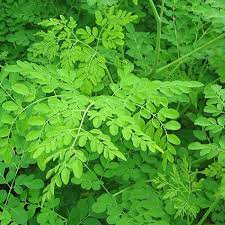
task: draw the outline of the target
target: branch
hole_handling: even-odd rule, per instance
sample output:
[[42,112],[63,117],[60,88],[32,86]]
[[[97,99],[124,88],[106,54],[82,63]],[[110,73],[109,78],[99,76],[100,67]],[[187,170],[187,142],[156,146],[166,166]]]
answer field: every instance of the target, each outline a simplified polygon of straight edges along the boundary
[[149,3],[156,21],[157,25],[157,33],[156,42],[156,46],[155,50],[156,54],[154,66],[150,73],[150,74],[154,74],[156,72],[159,60],[161,47],[160,45],[161,39],[161,24],[162,24],[161,20],[163,15],[164,4],[164,0],[162,0],[161,9],[160,16],[158,13],[154,4],[152,0],[149,0]]
[[218,196],[208,209],[201,219],[197,224],[198,225],[202,225],[205,221],[209,215],[214,209],[218,203],[220,199]]
[[221,38],[225,37],[225,33],[222,33],[222,34],[208,42],[197,48],[181,57],[174,61],[170,63],[165,66],[162,67],[157,70],[156,69],[156,74],[161,72],[166,69],[172,66],[178,64],[176,63],[181,63],[185,61],[187,58],[195,53],[200,51],[205,48],[209,46],[220,39],[223,39]]

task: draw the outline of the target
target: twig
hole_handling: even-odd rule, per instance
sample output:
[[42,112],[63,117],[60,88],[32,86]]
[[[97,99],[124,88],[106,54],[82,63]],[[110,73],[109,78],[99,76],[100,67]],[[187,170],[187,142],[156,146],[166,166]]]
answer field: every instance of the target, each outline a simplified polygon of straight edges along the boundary
[[214,209],[220,200],[220,199],[218,196],[208,209],[201,219],[197,224],[198,225],[202,225],[205,221],[209,215]]
[[157,70],[156,69],[156,74],[161,72],[170,67],[177,64],[178,63],[184,62],[187,58],[195,53],[196,53],[209,46],[220,39],[223,39],[221,38],[225,37],[225,33],[222,33],[222,34],[208,42],[204,44],[190,52],[181,57],[174,61],[170,63],[165,66],[162,67]]
[[149,3],[156,21],[157,25],[157,33],[156,42],[156,46],[155,50],[156,54],[154,66],[150,73],[150,74],[154,74],[156,72],[159,60],[161,47],[160,45],[161,39],[161,27],[162,23],[161,21],[163,13],[164,5],[164,0],[162,0],[161,9],[160,16],[158,13],[154,4],[152,0],[149,0]]
[[72,150],[77,140],[81,130],[84,120],[89,110],[94,104],[95,103],[92,103],[88,105],[88,106],[84,112],[81,122],[79,127],[75,138],[71,146],[71,148]]

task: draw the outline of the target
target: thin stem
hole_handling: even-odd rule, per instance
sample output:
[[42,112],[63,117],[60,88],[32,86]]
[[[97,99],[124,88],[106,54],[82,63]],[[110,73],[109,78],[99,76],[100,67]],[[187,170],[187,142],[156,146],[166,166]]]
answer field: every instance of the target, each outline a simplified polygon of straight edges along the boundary
[[89,110],[94,104],[95,103],[93,103],[89,104],[89,105],[84,112],[80,125],[78,129],[77,134],[71,146],[71,148],[72,150],[74,146],[80,133],[84,120]]
[[[114,197],[119,195],[128,190],[134,187],[134,185],[130,185],[132,186],[129,186],[113,194]],[[146,184],[150,182],[152,182],[152,180],[145,180],[145,182]]]
[[164,0],[162,0],[161,11],[160,16],[158,13],[154,4],[152,0],[149,0],[149,3],[156,21],[157,25],[157,29],[156,46],[155,50],[156,54],[155,61],[153,69],[152,69],[150,74],[154,74],[156,71],[158,64],[160,55],[160,51],[161,45],[160,47],[161,37],[161,20],[163,13],[164,4]]
[[107,65],[105,69],[106,69],[106,72],[108,76],[111,83],[114,84],[114,82],[112,78],[111,74],[108,68],[107,69]]
[[181,57],[165,66],[162,67],[155,71],[157,72],[155,73],[159,73],[166,69],[167,69],[172,66],[178,64],[176,63],[180,63],[186,60],[187,58],[195,53],[200,51],[205,48],[209,46],[220,39],[223,39],[221,38],[225,37],[225,33],[222,33],[222,34],[208,42],[204,44],[190,52]]
[[208,209],[201,219],[197,224],[198,225],[202,225],[205,221],[209,215],[214,209],[220,200],[220,199],[221,198],[217,197],[210,207]]
[[130,186],[126,188],[121,190],[118,192],[112,195],[114,196],[114,197],[121,194],[126,191],[132,188],[134,186]]

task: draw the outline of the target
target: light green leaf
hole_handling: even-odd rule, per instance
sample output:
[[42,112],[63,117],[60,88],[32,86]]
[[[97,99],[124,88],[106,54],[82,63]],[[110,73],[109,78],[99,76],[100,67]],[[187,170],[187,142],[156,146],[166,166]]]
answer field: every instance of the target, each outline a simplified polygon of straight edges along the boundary
[[79,138],[79,142],[78,143],[80,147],[84,147],[86,145],[87,141],[87,136],[83,135]]
[[174,162],[174,158],[172,154],[171,155],[170,151],[168,151],[165,153],[167,158],[169,162],[173,163]]
[[123,153],[119,151],[113,151],[113,154],[119,158],[125,161],[127,161],[127,160]]
[[204,117],[200,117],[196,119],[194,123],[196,125],[205,127],[203,126],[207,126],[211,125],[210,120],[209,122],[208,118]]
[[5,71],[10,72],[20,72],[21,70],[21,68],[19,66],[15,65],[8,65],[5,67]]
[[130,129],[126,128],[125,127],[122,131],[123,136],[125,140],[130,140],[131,136],[132,133]]
[[93,124],[95,128],[99,128],[101,126],[102,122],[101,118],[99,117],[95,117],[93,120]]
[[0,136],[1,138],[6,137],[9,135],[10,131],[10,129],[5,127],[6,128],[1,128],[0,131]]
[[182,127],[181,126],[177,121],[170,121],[165,124],[165,129],[170,130],[178,130]]
[[72,164],[72,169],[75,177],[79,179],[79,177],[80,179],[83,173],[83,165],[81,161],[77,159],[73,161]]
[[65,185],[68,184],[70,176],[70,170],[68,168],[64,168],[61,173],[61,177],[62,181]]
[[2,108],[8,111],[16,111],[18,109],[18,105],[12,101],[6,101],[8,102],[4,102],[2,106]]
[[30,94],[30,92],[27,86],[21,83],[19,83],[12,85],[13,92],[14,91],[19,94],[26,96]]
[[167,148],[171,154],[176,155],[176,151],[173,145],[169,144],[167,144]]
[[116,136],[118,134],[119,130],[118,126],[114,124],[111,124],[109,128],[110,133],[114,136]]
[[84,154],[81,150],[76,150],[76,157],[82,162],[86,162],[87,159],[86,158]]
[[180,140],[176,135],[172,134],[168,134],[167,137],[169,142],[175,145],[178,145],[182,142]]
[[26,140],[28,141],[32,141],[36,139],[40,136],[40,131],[30,131],[26,136]]
[[205,147],[199,142],[195,142],[191,143],[188,147],[188,149],[193,150],[199,150]]
[[138,0],[132,0],[135,5],[138,5]]
[[45,119],[43,117],[39,116],[32,116],[34,117],[30,117],[28,121],[29,124],[35,126],[40,126],[45,124]]
[[163,108],[160,112],[162,113],[164,117],[171,119],[177,119],[179,117],[179,113],[175,110],[171,108],[170,109],[168,108]]

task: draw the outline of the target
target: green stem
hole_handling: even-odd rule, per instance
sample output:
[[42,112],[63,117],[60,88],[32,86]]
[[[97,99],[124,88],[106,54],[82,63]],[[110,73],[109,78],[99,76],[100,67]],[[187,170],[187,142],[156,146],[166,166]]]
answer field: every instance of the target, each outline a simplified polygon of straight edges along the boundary
[[82,119],[80,123],[80,125],[77,132],[76,136],[71,146],[71,149],[73,149],[80,133],[84,120],[89,110],[94,104],[93,102],[91,103],[90,103],[84,112]]
[[108,68],[107,69],[107,65],[105,69],[106,69],[106,72],[111,83],[114,84],[114,82],[112,78],[111,74]]
[[126,188],[121,190],[122,191],[116,192],[118,193],[113,194],[114,197],[121,194],[126,191],[132,188],[134,186],[130,186]]
[[210,207],[208,209],[201,219],[197,224],[198,225],[202,225],[205,221],[209,215],[214,209],[220,200],[220,199],[221,198],[217,197]]
[[181,57],[165,66],[160,68],[155,72],[158,73],[159,73],[168,68],[178,63],[180,63],[184,61],[190,56],[197,52],[198,52],[214,43],[215,42],[224,37],[225,37],[225,33],[222,33],[222,34],[208,42],[204,44],[190,52]]
[[158,13],[154,4],[152,0],[149,0],[149,3],[156,21],[157,25],[157,30],[156,45],[156,49],[155,47],[156,54],[155,61],[153,69],[152,69],[150,74],[154,74],[156,72],[159,60],[160,54],[161,45],[160,47],[161,35],[161,20],[163,13],[164,4],[164,0],[162,0],[161,11],[160,16]]

